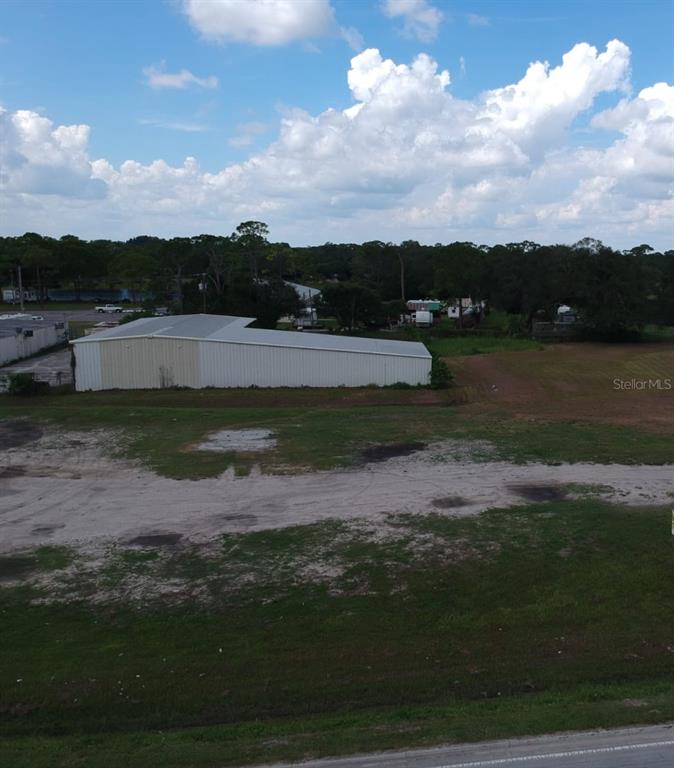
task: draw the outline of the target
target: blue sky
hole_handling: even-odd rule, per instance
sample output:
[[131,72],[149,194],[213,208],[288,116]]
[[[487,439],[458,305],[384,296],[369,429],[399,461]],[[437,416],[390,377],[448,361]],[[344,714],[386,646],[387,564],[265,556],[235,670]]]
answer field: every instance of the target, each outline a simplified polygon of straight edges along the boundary
[[[0,101],[6,121],[18,113],[33,113],[47,137],[61,126],[87,126],[87,137],[59,144],[49,159],[27,145],[35,130],[25,116],[6,133],[17,146],[6,167],[23,169],[6,187],[0,222],[10,232],[47,226],[60,236],[67,229],[83,236],[127,237],[147,230],[160,235],[189,234],[200,227],[227,232],[244,216],[269,220],[273,235],[299,243],[344,239],[501,240],[527,236],[560,240],[592,235],[615,241],[637,238],[672,248],[669,215],[673,180],[653,180],[638,140],[633,115],[644,115],[638,93],[660,82],[674,83],[674,4],[670,2],[443,2],[436,0],[268,0],[264,15],[248,18],[257,0],[210,2],[5,2],[0,7]],[[630,54],[607,82],[589,87],[589,109],[581,97],[567,108],[553,102],[548,116],[536,117],[542,135],[520,142],[509,128],[500,138],[484,134],[485,150],[467,169],[451,158],[467,153],[455,135],[453,147],[442,147],[443,120],[456,124],[448,110],[472,109],[476,117],[463,125],[464,137],[475,134],[486,94],[520,82],[532,61],[548,62],[553,70],[577,44],[588,43],[600,55],[617,38]],[[415,100],[408,95],[399,103],[392,89],[409,90],[401,76],[373,63],[377,90],[362,113],[344,127],[319,117],[331,108],[340,114],[360,100],[346,82],[354,55],[377,48],[381,61],[409,66],[422,53],[450,77],[413,124]],[[606,151],[625,138],[634,145],[632,159],[645,163],[638,196],[630,200],[625,190],[631,183],[606,169],[626,166],[623,158],[593,156],[595,176],[559,173],[555,158],[565,154],[581,168],[585,151]],[[609,191],[613,208],[578,217],[579,200],[587,187]],[[407,162],[405,144],[419,154],[418,140],[429,126],[441,160],[438,179],[429,156]],[[380,169],[360,160],[365,135],[376,135],[387,170],[383,188]],[[57,154],[70,181],[59,192],[52,172],[41,190],[40,168],[54,167]],[[667,128],[658,109],[644,119],[664,143],[666,171]],[[132,184],[116,175],[127,160],[138,163],[135,200],[129,192]],[[509,161],[489,162],[495,142],[519,145]],[[615,108],[624,99],[632,112],[600,119],[602,128],[590,125],[594,115]],[[282,16],[284,2],[301,10],[278,40]],[[482,201],[458,216],[455,201],[465,202],[482,183]],[[554,204],[550,183],[559,191],[557,205],[568,213],[553,224],[545,207]],[[156,77],[182,73],[187,78],[180,88],[157,84]],[[566,79],[605,77],[581,67],[565,74]],[[325,183],[339,164],[351,167],[350,176]],[[435,81],[423,75],[408,87],[433,90]],[[648,208],[654,215],[640,238],[636,225]],[[529,193],[511,205],[513,180]],[[282,177],[307,178],[286,194]],[[177,179],[187,157],[195,158],[200,176],[191,168]],[[551,138],[550,131],[560,109],[563,132]],[[616,210],[623,216],[628,237],[615,226]],[[672,94],[660,91],[667,119]],[[302,138],[282,139],[282,124]],[[87,180],[87,164],[101,159],[108,165],[92,169]],[[169,170],[144,171],[160,159]],[[320,148],[340,135],[331,155]],[[500,189],[505,201],[501,210],[494,197]],[[310,170],[301,165],[305,157],[314,158]],[[387,141],[402,123],[406,131]],[[322,123],[313,137],[312,119]],[[264,164],[274,168],[260,177]],[[233,178],[241,188],[231,192]],[[547,174],[548,185],[536,180]]]

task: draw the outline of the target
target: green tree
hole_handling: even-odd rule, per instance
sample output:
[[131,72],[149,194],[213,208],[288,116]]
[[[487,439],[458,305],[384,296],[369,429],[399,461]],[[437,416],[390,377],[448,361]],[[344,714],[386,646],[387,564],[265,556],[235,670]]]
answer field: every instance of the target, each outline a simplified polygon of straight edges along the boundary
[[320,304],[326,311],[335,315],[342,327],[352,330],[359,324],[377,323],[382,321],[384,313],[381,300],[378,294],[372,290],[355,282],[348,282],[344,283],[329,283],[323,286]]
[[269,230],[265,223],[257,221],[246,221],[238,225],[233,236],[242,251],[247,255],[251,278],[254,280],[258,278],[259,270],[259,265],[262,261],[269,246],[268,239]]

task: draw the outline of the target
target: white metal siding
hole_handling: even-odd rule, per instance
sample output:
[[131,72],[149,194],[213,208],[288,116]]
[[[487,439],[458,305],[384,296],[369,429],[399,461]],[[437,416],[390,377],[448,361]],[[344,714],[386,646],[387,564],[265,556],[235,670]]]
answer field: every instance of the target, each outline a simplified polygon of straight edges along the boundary
[[325,387],[344,386],[388,385],[400,382],[412,384],[427,384],[430,372],[430,359],[390,355],[341,351],[277,347],[229,342],[201,341],[200,349],[201,386],[228,387],[244,387],[254,385],[262,387],[297,386]]
[[[100,347],[100,364],[102,386],[106,389],[160,388],[177,386],[182,387],[199,387],[198,341],[153,337],[147,338],[139,337],[127,339],[100,341],[95,345]],[[93,342],[86,342],[75,346],[90,346]]]
[[75,387],[77,391],[100,390],[105,388],[102,383],[101,366],[100,344],[91,344],[90,343],[73,345],[76,360],[75,375]]
[[308,349],[219,341],[196,341],[180,339],[139,337],[130,339],[91,341],[75,345],[77,363],[76,374],[77,391],[107,389],[159,388],[163,386],[206,387],[275,387],[286,386],[333,387],[340,386],[353,387],[373,384],[381,386],[404,382],[412,385],[429,383],[431,358],[407,357],[390,354],[361,353],[345,351]]
[[[52,326],[32,327],[25,329],[33,332],[32,336],[24,336],[23,332],[12,336],[0,338],[0,364],[7,363],[34,355],[43,349],[53,346],[63,339],[63,332],[57,332],[56,328]],[[18,319],[16,327],[21,327],[21,323]]]
[[18,347],[17,338],[10,336],[0,337],[0,365],[18,359],[18,353],[17,355]]

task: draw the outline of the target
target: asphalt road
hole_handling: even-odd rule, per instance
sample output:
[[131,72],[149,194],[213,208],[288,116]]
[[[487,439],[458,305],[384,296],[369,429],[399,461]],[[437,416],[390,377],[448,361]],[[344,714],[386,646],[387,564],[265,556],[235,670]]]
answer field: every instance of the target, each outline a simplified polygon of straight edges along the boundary
[[[509,740],[399,752],[389,752],[292,764],[293,768],[597,768],[672,768],[674,764],[674,724],[605,731],[571,733],[525,739]],[[274,764],[273,768],[292,768],[290,764]]]
[[25,372],[29,373],[56,374],[60,371],[68,381],[71,374],[70,362],[71,364],[71,349],[68,347],[45,354],[18,361],[5,366],[0,369],[3,374],[14,373],[21,373]]
[[41,316],[47,319],[58,321],[66,320],[99,322],[106,319],[114,319],[119,320],[122,315],[115,313],[110,314],[100,313],[93,309],[60,310],[40,309],[37,305],[31,304],[24,309],[25,314],[36,315]]

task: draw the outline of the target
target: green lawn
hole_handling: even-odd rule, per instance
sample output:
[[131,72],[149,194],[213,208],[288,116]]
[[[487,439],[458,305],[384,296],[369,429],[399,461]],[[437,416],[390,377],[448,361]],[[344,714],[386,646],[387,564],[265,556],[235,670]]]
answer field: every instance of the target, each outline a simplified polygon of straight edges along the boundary
[[497,327],[480,329],[473,333],[467,331],[465,335],[441,335],[443,330],[448,330],[450,326],[446,323],[429,329],[409,327],[390,332],[386,331],[364,331],[353,335],[373,338],[423,342],[430,351],[444,357],[464,356],[502,351],[542,350],[546,347],[538,341],[528,338],[522,338],[504,335]]
[[674,341],[674,326],[661,326],[650,324],[645,326],[643,333],[644,340],[654,342],[660,341],[669,342]]
[[[674,697],[671,682],[674,605],[670,598],[674,562],[669,509],[615,507],[584,499],[489,511],[477,517],[395,516],[375,532],[337,522],[222,537],[216,549],[126,550],[118,544],[101,563],[82,563],[56,551],[34,557],[32,573],[51,572],[53,589],[70,578],[74,592],[67,603],[49,603],[52,588],[30,584],[0,589],[3,652],[0,658],[0,764],[16,767],[191,766],[202,768],[383,748],[673,719]],[[151,584],[179,578],[192,587],[181,604],[148,599],[137,605],[126,596],[135,578]],[[106,580],[120,586],[118,597],[91,603],[88,596]]]
[[443,357],[472,355],[504,351],[542,350],[546,347],[539,342],[532,339],[503,336],[477,335],[473,336],[458,336],[442,338],[430,337],[427,343],[429,350]]
[[[0,418],[25,417],[71,429],[117,429],[117,436],[109,439],[111,450],[141,462],[165,476],[180,478],[213,477],[232,465],[240,472],[247,472],[254,463],[267,471],[278,472],[301,469],[325,469],[359,463],[363,448],[384,443],[426,442],[446,438],[488,441],[494,444],[489,456],[517,461],[574,462],[581,461],[660,464],[674,462],[674,442],[668,433],[651,433],[634,428],[608,425],[519,420],[493,413],[470,414],[452,405],[452,391],[434,393],[426,391],[366,390],[352,392],[344,390],[275,390],[127,392],[67,394],[29,399],[5,398],[0,401]],[[189,449],[215,429],[261,427],[271,429],[279,441],[276,449],[260,455],[210,454]],[[421,405],[425,396],[430,396],[430,405]]]

